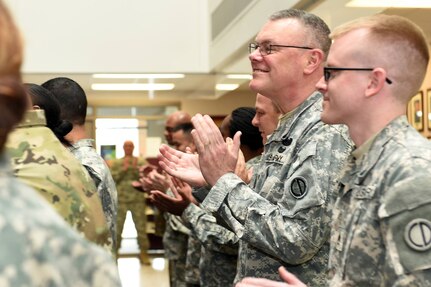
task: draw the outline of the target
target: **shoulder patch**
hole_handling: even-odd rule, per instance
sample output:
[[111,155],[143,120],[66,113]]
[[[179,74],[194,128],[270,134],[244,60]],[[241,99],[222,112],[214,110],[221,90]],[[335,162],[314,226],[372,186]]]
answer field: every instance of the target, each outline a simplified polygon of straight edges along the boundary
[[414,250],[419,251],[428,251],[431,247],[431,221],[421,218],[417,218],[410,221],[406,226],[404,232],[404,239],[409,247]]
[[308,190],[308,185],[306,179],[302,177],[296,177],[291,181],[290,188],[290,192],[293,197],[297,199],[301,199],[302,198],[307,194]]

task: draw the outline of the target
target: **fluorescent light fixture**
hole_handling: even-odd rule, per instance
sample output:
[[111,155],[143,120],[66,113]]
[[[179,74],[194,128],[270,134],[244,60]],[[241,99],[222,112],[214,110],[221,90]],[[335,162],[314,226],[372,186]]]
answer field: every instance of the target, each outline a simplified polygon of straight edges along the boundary
[[237,89],[239,86],[239,84],[216,84],[216,90],[221,91],[231,91]]
[[174,89],[175,85],[171,83],[152,83],[148,84],[140,83],[113,83],[109,84],[103,83],[99,83],[97,84],[92,84],[91,86],[92,90],[118,91],[139,91],[162,90],[170,90]]
[[427,0],[352,0],[346,4],[346,7],[382,7],[403,8],[431,8],[431,1]]
[[229,74],[225,76],[227,77],[225,78],[234,79],[239,79],[250,80],[252,79],[252,75],[250,74]]
[[115,79],[170,79],[179,78],[183,78],[186,76],[183,74],[93,74],[93,78]]

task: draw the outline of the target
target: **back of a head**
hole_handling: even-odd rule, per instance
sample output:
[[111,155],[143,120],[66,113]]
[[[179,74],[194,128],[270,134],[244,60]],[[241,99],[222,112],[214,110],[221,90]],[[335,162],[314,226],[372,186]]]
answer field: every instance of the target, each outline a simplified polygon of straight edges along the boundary
[[319,17],[311,13],[307,12],[303,10],[293,9],[286,9],[274,13],[270,16],[269,20],[274,21],[285,19],[295,19],[302,23],[307,30],[306,34],[308,38],[304,40],[304,44],[312,46],[313,48],[317,48],[321,49],[326,57],[328,54],[331,45],[331,41],[329,37],[330,30],[326,23]]
[[64,138],[72,129],[72,125],[70,122],[66,121],[60,119],[60,106],[57,99],[55,97],[51,92],[41,86],[34,84],[25,84],[26,89],[31,98],[32,104],[38,106],[45,111],[45,116],[47,123],[47,127],[51,129],[59,140],[63,143],[67,144],[68,142]]
[[41,85],[43,87],[51,92],[58,100],[60,105],[61,111],[60,119],[66,120],[70,122],[75,125],[84,125],[85,123],[87,108],[87,100],[85,92],[79,84],[73,80],[65,77],[59,77],[49,80]]
[[9,12],[4,3],[0,0],[0,77],[6,76],[21,79],[20,70],[23,58],[23,46],[21,37],[20,33],[13,20]]
[[22,120],[24,113],[27,108],[27,104],[28,98],[21,84],[20,70],[22,61],[23,50],[20,34],[8,10],[2,1],[0,1],[0,116],[0,151],[3,151],[4,145],[7,139],[9,133],[18,122]]
[[241,107],[234,110],[231,114],[231,118],[229,128],[230,137],[233,138],[233,137],[237,131],[241,131],[241,145],[248,146],[251,150],[255,151],[263,148],[263,143],[262,138],[260,132],[258,128],[252,125],[252,121],[254,117],[256,112],[255,108],[247,107]]
[[368,33],[367,41],[364,44],[367,49],[361,53],[361,60],[367,65],[384,68],[392,82],[391,87],[394,93],[400,99],[405,102],[411,98],[419,90],[426,73],[429,60],[429,50],[425,35],[419,26],[404,17],[393,15],[377,14],[375,15],[359,18],[339,26],[331,34],[331,38],[335,40],[350,32],[360,29],[366,29]]

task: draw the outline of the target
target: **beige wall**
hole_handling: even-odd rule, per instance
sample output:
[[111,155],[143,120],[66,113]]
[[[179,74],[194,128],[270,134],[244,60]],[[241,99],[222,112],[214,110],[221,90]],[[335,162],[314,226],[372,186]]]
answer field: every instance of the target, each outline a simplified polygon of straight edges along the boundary
[[255,93],[251,92],[233,92],[229,93],[218,99],[212,100],[183,100],[182,102],[181,109],[193,115],[197,113],[220,116],[226,115],[236,108],[241,107],[247,106],[254,107],[255,101]]

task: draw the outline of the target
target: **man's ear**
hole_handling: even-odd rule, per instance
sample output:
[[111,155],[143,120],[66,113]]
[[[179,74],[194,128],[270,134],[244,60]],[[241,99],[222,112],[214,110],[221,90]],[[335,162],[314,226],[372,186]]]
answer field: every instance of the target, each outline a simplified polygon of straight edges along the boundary
[[40,110],[41,109],[39,105],[33,105],[32,108],[34,110]]
[[323,61],[324,57],[324,54],[322,50],[318,49],[313,49],[309,51],[308,54],[306,65],[304,69],[304,73],[308,75],[308,74],[312,74],[316,69],[321,69],[321,65]]
[[375,68],[370,74],[370,76],[368,84],[366,89],[365,94],[366,97],[370,97],[375,95],[379,93],[384,87],[386,83],[386,72],[384,69],[380,68]]

